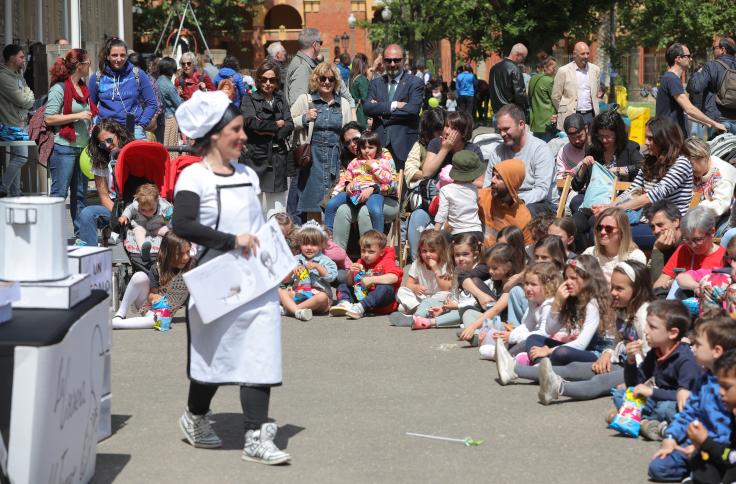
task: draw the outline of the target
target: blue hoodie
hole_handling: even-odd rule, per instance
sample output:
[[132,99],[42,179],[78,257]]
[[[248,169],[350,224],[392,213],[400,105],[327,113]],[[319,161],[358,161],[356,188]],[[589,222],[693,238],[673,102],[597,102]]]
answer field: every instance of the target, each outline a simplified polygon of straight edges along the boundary
[[695,383],[690,396],[685,406],[681,412],[677,413],[665,432],[666,435],[670,435],[679,443],[690,442],[686,435],[687,427],[692,421],[697,420],[701,422],[709,432],[709,437],[718,443],[729,444],[731,437],[731,417],[730,413],[723,403],[719,396],[719,385],[716,378],[710,371],[706,371]]
[[236,87],[236,97],[233,102],[237,108],[239,107],[242,99],[246,92],[244,82],[241,74],[231,68],[224,67],[219,70],[217,77],[216,75],[213,81],[215,88],[218,88],[219,82],[225,79],[230,79]]
[[88,83],[90,98],[97,104],[100,119],[112,118],[122,126],[126,126],[126,113],[132,113],[135,117],[135,124],[144,128],[149,125],[159,108],[159,104],[148,74],[139,70],[137,82],[133,70],[133,65],[127,61],[121,71],[115,71],[107,64],[100,80],[98,93],[97,72],[92,74]]

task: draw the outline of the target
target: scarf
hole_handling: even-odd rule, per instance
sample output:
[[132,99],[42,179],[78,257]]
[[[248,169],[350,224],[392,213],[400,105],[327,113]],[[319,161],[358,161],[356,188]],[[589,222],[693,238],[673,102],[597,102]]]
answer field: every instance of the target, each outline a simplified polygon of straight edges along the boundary
[[[62,113],[65,115],[72,114],[72,99],[83,105],[89,103],[89,109],[93,116],[98,115],[98,110],[94,102],[89,99],[89,92],[85,83],[81,80],[78,82],[81,89],[81,97],[77,92],[73,85],[71,78],[67,78],[64,82],[64,97]],[[77,138],[77,134],[74,128],[74,123],[70,122],[61,126],[58,134],[64,139],[70,142],[75,142]]]

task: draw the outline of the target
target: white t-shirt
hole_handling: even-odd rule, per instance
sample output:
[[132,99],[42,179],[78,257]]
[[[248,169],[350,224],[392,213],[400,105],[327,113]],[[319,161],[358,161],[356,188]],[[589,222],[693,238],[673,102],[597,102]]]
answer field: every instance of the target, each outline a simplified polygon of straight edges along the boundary
[[439,192],[439,207],[435,218],[435,222],[440,223],[448,222],[452,235],[469,232],[482,232],[482,226],[479,218],[478,199],[478,189],[471,183],[463,183],[455,182],[442,187]]
[[183,170],[178,179],[175,188],[175,195],[181,191],[189,191],[198,195],[200,199],[199,223],[214,229],[218,218],[217,185],[233,185],[251,182],[257,195],[261,194],[258,177],[252,169],[244,165],[230,161],[235,171],[230,175],[220,175],[214,173],[201,163],[192,164]]
[[92,165],[89,171],[94,175],[103,178],[107,181],[107,184],[111,199],[114,199],[116,197],[116,193],[114,191],[114,187],[112,177],[112,173],[109,167],[101,168],[97,168]]
[[[427,295],[432,295],[441,292],[441,290],[439,286],[434,272],[427,268],[424,264],[419,261],[414,261],[411,265],[408,271],[408,275],[414,278],[417,282],[419,284],[427,288]],[[446,274],[448,271],[446,266],[443,266],[440,271],[441,274]]]

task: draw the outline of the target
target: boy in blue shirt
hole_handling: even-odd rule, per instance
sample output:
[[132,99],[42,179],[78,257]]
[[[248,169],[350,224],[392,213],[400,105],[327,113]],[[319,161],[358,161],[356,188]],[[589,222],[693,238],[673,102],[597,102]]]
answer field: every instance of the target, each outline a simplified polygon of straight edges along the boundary
[[696,361],[705,371],[695,383],[690,396],[681,412],[677,413],[672,422],[664,432],[665,438],[649,466],[649,478],[655,481],[681,481],[690,474],[690,463],[685,451],[692,451],[692,443],[687,434],[688,425],[696,421],[701,423],[707,430],[711,438],[719,444],[729,443],[731,436],[731,422],[730,413],[719,397],[719,384],[713,372],[714,363],[726,352],[736,348],[736,322],[717,310],[713,314],[702,317],[696,322],[693,349]]

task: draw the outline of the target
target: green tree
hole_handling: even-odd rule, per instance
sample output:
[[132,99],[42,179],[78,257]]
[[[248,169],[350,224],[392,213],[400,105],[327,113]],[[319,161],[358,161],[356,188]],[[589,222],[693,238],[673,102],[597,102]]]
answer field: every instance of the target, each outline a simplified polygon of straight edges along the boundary
[[675,42],[685,43],[697,58],[705,59],[713,37],[733,30],[736,23],[736,9],[733,0],[630,0],[621,5],[619,19],[628,34],[620,38],[629,47],[640,45],[651,47],[664,48]]

